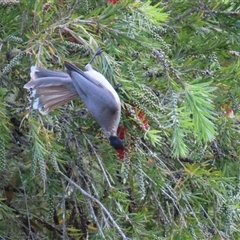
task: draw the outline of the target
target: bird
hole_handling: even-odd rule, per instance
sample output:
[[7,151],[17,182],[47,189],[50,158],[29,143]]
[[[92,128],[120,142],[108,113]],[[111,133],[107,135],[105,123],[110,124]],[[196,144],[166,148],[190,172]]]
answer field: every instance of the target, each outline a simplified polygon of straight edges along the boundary
[[100,126],[108,139],[112,147],[117,150],[124,149],[123,141],[117,136],[117,129],[120,121],[121,111],[121,102],[116,90],[114,88],[104,76],[99,72],[93,69],[91,64],[97,55],[98,56],[104,51],[100,48],[98,48],[89,62],[85,67],[86,71],[80,69],[70,62],[64,61],[66,72],[51,70],[36,66],[32,66],[30,76],[31,76],[31,80],[23,86],[28,90],[30,103],[33,109],[38,109],[42,114],[46,114],[58,107],[76,98],[80,97],[93,117]]

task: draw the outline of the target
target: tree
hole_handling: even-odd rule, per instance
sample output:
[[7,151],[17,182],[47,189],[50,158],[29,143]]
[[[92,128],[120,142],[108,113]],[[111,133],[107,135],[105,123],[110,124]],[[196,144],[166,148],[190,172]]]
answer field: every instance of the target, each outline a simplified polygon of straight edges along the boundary
[[[39,239],[120,239],[124,238],[137,239],[239,239],[239,234],[239,121],[239,32],[240,22],[238,1],[154,1],[70,1],[9,1],[0,2],[1,18],[0,22],[1,52],[0,58],[1,78],[0,98],[1,150],[0,162],[2,179],[0,183],[3,194],[0,212],[1,219],[0,226],[1,236],[6,239],[22,238]],[[88,113],[80,98],[46,115],[33,111],[27,102],[27,94],[22,86],[29,80],[30,66],[35,64],[52,69],[63,69],[63,61],[68,60],[83,68],[99,45],[104,49],[104,53],[94,61],[94,67],[103,73],[113,85],[121,83],[119,94],[122,102],[122,115],[119,131],[127,150],[123,152],[116,152],[109,145],[98,126]]]

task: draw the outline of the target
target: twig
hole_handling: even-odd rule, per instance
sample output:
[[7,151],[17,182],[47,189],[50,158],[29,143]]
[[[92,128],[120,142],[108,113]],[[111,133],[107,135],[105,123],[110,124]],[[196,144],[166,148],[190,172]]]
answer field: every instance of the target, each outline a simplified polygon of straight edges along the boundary
[[196,8],[198,7],[194,7],[186,11],[182,14],[172,19],[165,24],[168,25],[171,23],[178,21],[187,16],[195,12],[202,12],[207,13],[216,14],[231,15],[236,16],[240,15],[240,12],[238,11],[223,11],[207,10],[201,8],[203,7]]
[[20,178],[21,181],[24,194],[24,198],[26,209],[26,214],[27,220],[29,231],[29,236],[30,234],[33,240],[34,238],[31,228],[30,215],[28,205],[26,194],[26,190],[24,182],[22,178],[22,175],[19,165],[17,165],[18,170]]
[[164,211],[158,198],[155,192],[155,190],[154,192],[152,188],[151,191],[155,200],[157,204],[158,209],[159,211],[158,210],[159,214],[159,217],[162,223],[165,225],[170,223],[170,221],[167,217]]
[[179,21],[180,20],[188,15],[189,15],[199,10],[197,9],[199,8],[194,7],[186,11],[182,14],[178,16],[177,17],[172,19],[168,22],[166,23],[167,25],[173,22]]
[[226,15],[234,15],[235,16],[240,15],[240,11],[222,11],[208,10],[204,10],[204,13],[221,14]]
[[112,186],[105,170],[101,160],[97,153],[92,144],[89,140],[85,135],[84,133],[84,136],[88,142],[97,158],[99,165],[103,173],[110,188],[112,188]]
[[88,206],[92,215],[93,218],[99,230],[101,237],[103,237],[103,239],[106,239],[101,227],[99,223],[95,213],[92,205],[89,199],[87,197],[86,201],[87,199]]
[[219,235],[219,236],[223,236],[222,235],[221,231],[217,228],[216,224],[213,222],[211,218],[202,205],[201,203],[200,206],[200,207],[209,220],[212,225]]
[[[90,193],[90,188],[91,187],[93,190],[96,197],[100,196],[99,195],[97,189],[96,189],[94,184],[90,181],[88,176],[79,169],[79,167],[75,166],[77,169],[78,172],[79,170],[80,175],[85,175],[82,178],[86,185],[88,193],[89,191]],[[93,216],[94,221],[95,221],[98,228],[100,232],[100,233],[105,240],[105,237],[101,227],[95,214],[93,207],[92,207],[90,199],[89,199],[86,197],[85,197],[87,201],[87,205],[88,204],[90,209]],[[107,222],[107,220],[101,209],[101,213],[103,217],[105,222]],[[89,184],[91,184],[91,186],[89,187]]]
[[60,171],[60,175],[62,175],[64,179],[74,186],[85,196],[97,203],[107,215],[114,226],[118,231],[121,236],[122,236],[123,240],[129,240],[123,232],[120,227],[113,218],[111,214],[110,213],[100,201],[88,193],[73,181]]
[[[103,232],[101,227],[99,223],[93,208],[91,204],[90,198],[89,200],[86,196],[85,198],[87,202],[88,206],[88,208],[89,208],[93,218],[99,230],[101,236],[105,239],[106,239]],[[92,182],[90,181],[88,176],[77,166],[75,166],[75,167],[79,173],[80,176],[82,176],[82,180],[85,182],[86,186],[88,192],[90,192],[89,184]],[[91,186],[93,189],[96,196],[98,197],[98,193],[94,185],[92,183]]]
[[[62,231],[61,231],[54,226],[54,225],[47,222],[40,217],[37,216],[33,214],[31,214],[31,218],[36,221],[39,222],[49,230],[51,231],[55,231],[61,236],[63,235]],[[12,206],[8,205],[8,207],[10,207],[12,209],[13,213],[19,216],[19,215],[23,217],[26,217],[26,214],[22,212],[21,212]],[[31,239],[35,239],[34,237]]]
[[[62,200],[60,204],[61,204],[61,208],[63,209],[62,216],[63,221],[62,226],[62,233],[63,239],[68,239],[67,233],[66,220],[66,199],[65,197],[67,196],[63,195]],[[65,187],[64,181],[62,179],[62,186]]]

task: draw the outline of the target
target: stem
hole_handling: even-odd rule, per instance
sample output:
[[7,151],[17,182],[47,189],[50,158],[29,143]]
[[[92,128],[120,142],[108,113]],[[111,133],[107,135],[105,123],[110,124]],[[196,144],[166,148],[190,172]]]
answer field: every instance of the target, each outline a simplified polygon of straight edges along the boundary
[[120,227],[113,218],[111,214],[110,213],[101,202],[90,194],[88,193],[73,181],[60,171],[59,173],[63,176],[63,178],[79,190],[85,196],[97,203],[107,215],[114,226],[118,231],[121,236],[122,236],[123,240],[129,240],[123,232]]

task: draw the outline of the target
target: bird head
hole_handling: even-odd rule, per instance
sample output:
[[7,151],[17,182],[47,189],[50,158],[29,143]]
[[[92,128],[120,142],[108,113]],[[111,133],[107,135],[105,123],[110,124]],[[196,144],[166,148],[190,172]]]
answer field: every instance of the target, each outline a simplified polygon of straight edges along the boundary
[[119,137],[115,136],[110,136],[109,138],[110,144],[113,148],[117,150],[122,149],[124,149],[123,143],[121,139]]

